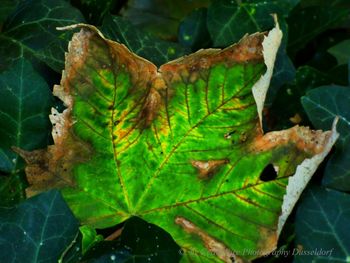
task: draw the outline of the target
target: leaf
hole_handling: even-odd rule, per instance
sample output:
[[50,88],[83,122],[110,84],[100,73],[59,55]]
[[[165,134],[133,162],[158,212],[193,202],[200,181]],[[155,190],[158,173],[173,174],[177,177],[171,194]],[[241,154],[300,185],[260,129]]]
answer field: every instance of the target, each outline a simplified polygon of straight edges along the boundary
[[[289,33],[288,54],[293,58],[300,49],[304,48],[307,43],[318,35],[327,30],[333,27],[342,23],[348,14],[348,9],[342,6],[342,1],[330,1],[325,5],[319,4],[315,5],[307,6],[300,5],[293,10],[288,17]],[[325,2],[324,0],[319,2]]]
[[211,40],[207,27],[207,9],[203,8],[195,10],[180,23],[179,30],[178,39],[179,43],[185,46],[190,48],[195,51],[201,48],[206,48],[210,46]]
[[106,15],[115,8],[120,0],[106,0],[102,1],[94,0],[77,0],[79,1],[74,1],[74,3],[83,13],[85,17],[91,24],[101,24],[102,21],[105,15]]
[[10,172],[13,166],[13,164],[9,158],[4,151],[0,147],[0,171],[6,172]]
[[57,263],[74,263],[81,262],[82,258],[83,258],[82,243],[82,236],[81,232],[78,232],[74,240],[68,245],[64,251],[60,256],[59,261],[58,259]]
[[182,252],[179,247],[174,241],[169,234],[155,225],[147,223],[139,218],[133,217],[126,221],[123,227],[121,235],[118,240],[112,241],[103,241],[98,243],[87,252],[82,260],[90,260],[87,262],[96,263],[101,263],[114,261],[117,262],[164,262],[179,262]]
[[[261,128],[261,115],[266,93],[273,70],[274,61],[282,36],[278,26],[266,35],[259,33],[245,37],[237,44],[222,50],[214,49],[203,50],[163,65],[159,68],[150,62],[131,53],[125,46],[106,39],[91,26],[86,25],[72,39],[66,59],[66,66],[60,86],[54,86],[54,94],[63,101],[68,108],[60,114],[54,108],[51,117],[55,145],[49,146],[48,152],[38,158],[40,163],[47,163],[47,169],[33,171],[26,176],[34,179],[46,175],[45,182],[38,181],[26,190],[29,196],[49,187],[61,187],[65,198],[80,221],[96,228],[106,228],[122,222],[135,215],[162,228],[169,233],[184,251],[183,262],[220,261],[231,262],[231,257],[248,260],[261,256],[241,254],[245,248],[266,254],[275,249],[279,233],[301,192],[317,167],[327,154],[338,136],[334,127],[332,132],[312,131],[305,127],[294,127],[288,130],[264,134]],[[26,153],[31,162],[26,169],[30,172],[36,157]]]
[[350,254],[350,241],[348,237],[350,230],[350,213],[348,208],[350,205],[350,199],[348,194],[322,188],[323,187],[313,187],[308,189],[302,199],[297,211],[296,220],[296,241],[302,250],[299,252],[295,251],[295,262],[349,262]]
[[29,199],[15,207],[11,208],[0,208],[0,247],[1,251],[6,251],[6,253],[1,253],[0,257],[0,261],[4,263],[10,262],[19,263],[56,262],[61,254],[74,240],[78,233],[78,222],[74,217],[60,194],[57,190],[52,190]]
[[263,2],[256,0],[240,1],[220,0],[212,3],[208,10],[208,28],[215,47],[225,47],[239,40],[247,33],[261,32],[269,29],[273,27],[273,20],[268,16],[275,13],[282,17],[287,15],[292,8],[300,1],[298,0],[287,0],[283,1],[275,0]]
[[64,50],[72,34],[57,31],[56,27],[68,25],[85,21],[79,11],[71,6],[67,1],[61,0],[29,0],[27,1],[21,1],[16,10],[7,20],[3,27],[0,37],[0,70],[8,68],[16,60],[24,56],[28,59],[35,58],[45,63],[57,72],[61,72],[64,67]]
[[302,97],[302,104],[309,118],[316,128],[322,129],[328,125],[331,125],[332,120],[335,116],[339,116],[339,122],[338,129],[340,136],[336,146],[336,153],[332,155],[326,167],[323,183],[327,186],[336,189],[346,191],[350,191],[350,185],[349,181],[350,177],[350,162],[349,164],[350,152],[349,144],[350,140],[350,114],[348,110],[348,106],[350,102],[350,88],[339,86],[331,85],[329,86],[325,86],[312,90],[306,94],[306,96]]
[[[275,95],[275,99],[269,109],[269,115],[270,117],[267,121],[267,126],[269,130],[278,129],[284,129],[289,127],[293,124],[310,125],[306,114],[301,103],[301,97],[305,95],[310,90],[315,88],[335,81],[334,79],[318,70],[309,66],[303,66],[298,68],[294,81],[290,84],[286,85],[279,89]],[[270,93],[267,95],[271,95],[271,91]]]
[[18,155],[13,152],[10,147],[14,146],[28,150],[46,146],[48,141],[50,125],[49,118],[47,117],[52,101],[52,94],[47,84],[34,70],[29,62],[22,58],[17,61],[12,68],[0,74],[0,131],[0,145],[7,164],[5,172],[13,172],[21,166],[18,163]]
[[350,44],[350,40],[345,40],[328,49],[328,52],[334,56],[337,60],[339,65],[340,64],[346,64],[349,62],[350,56],[350,47],[349,49]]
[[0,207],[7,207],[12,206],[18,203],[22,200],[25,199],[25,188],[28,186],[24,181],[25,176],[23,171],[10,175],[4,174],[0,172]]
[[0,74],[0,171],[8,174],[6,178],[0,178],[0,187],[1,205],[7,205],[16,202],[23,197],[23,191],[26,186],[23,180],[23,162],[15,152],[10,148],[15,146],[27,150],[33,150],[47,145],[50,137],[50,131],[51,127],[49,119],[47,116],[53,100],[51,92],[48,86],[38,73],[34,70],[29,62],[23,58],[16,61],[11,68],[1,73]]
[[102,235],[98,235],[95,229],[87,225],[84,225],[80,227],[80,231],[82,234],[82,250],[83,254],[84,254],[97,242],[103,241],[104,239]]
[[0,11],[0,25],[5,21],[8,16],[16,7],[18,3],[18,0],[4,0],[1,2]]
[[126,18],[136,27],[152,34],[162,39],[172,40],[176,39],[180,22],[190,13],[197,8],[206,7],[210,4],[210,0],[179,0],[175,1],[171,0],[131,0],[122,11],[122,15]]
[[110,38],[114,40],[124,44],[132,51],[138,55],[142,56],[152,61],[157,65],[160,65],[183,55],[190,51],[182,47],[178,44],[162,40],[140,30],[134,26],[124,19],[116,16],[109,16],[111,15],[105,17],[101,29],[103,33]]
[[247,33],[253,33],[257,31],[263,31],[268,30],[273,27],[273,21],[270,17],[271,14],[278,14],[279,21],[284,35],[280,49],[277,56],[274,75],[271,82],[271,87],[269,91],[270,95],[267,104],[270,105],[279,89],[283,85],[293,80],[295,76],[295,69],[286,52],[286,48],[288,31],[288,27],[284,18],[299,1],[295,0],[281,1],[277,0],[264,2],[254,0],[246,1],[235,1],[222,0],[213,2],[208,9],[207,22],[209,32],[215,47],[223,47],[237,41]]

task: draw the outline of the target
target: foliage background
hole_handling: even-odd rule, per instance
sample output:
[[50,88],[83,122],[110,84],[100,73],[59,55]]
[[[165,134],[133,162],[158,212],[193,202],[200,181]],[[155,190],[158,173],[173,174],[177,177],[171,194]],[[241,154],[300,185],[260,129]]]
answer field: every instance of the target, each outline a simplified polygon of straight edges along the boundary
[[[269,255],[256,262],[309,262],[313,259],[328,262],[350,262],[350,212],[349,208],[350,176],[350,100],[349,77],[350,42],[350,3],[346,0],[325,1],[321,0],[237,0],[233,1],[187,0],[104,0],[0,0],[0,207],[0,249],[9,253],[0,255],[0,262],[64,262],[86,261],[91,262],[178,262],[182,253],[169,235],[160,229],[137,218],[132,218],[125,223],[123,233],[118,239],[111,242],[101,241],[120,226],[95,232],[83,227],[78,232],[78,223],[72,215],[57,191],[51,191],[25,201],[24,189],[27,185],[23,169],[23,160],[11,150],[11,146],[32,150],[44,147],[52,143],[50,123],[48,117],[51,106],[62,110],[62,105],[51,95],[52,85],[59,82],[64,64],[64,52],[73,32],[57,31],[56,27],[83,22],[95,25],[110,39],[124,43],[129,49],[159,65],[202,48],[214,47],[223,48],[239,40],[244,34],[268,30],[274,25],[269,13],[277,13],[284,35],[282,46],[279,51],[274,74],[265,107],[265,131],[284,129],[298,124],[328,131],[335,116],[341,116],[338,128],[341,136],[332,153],[319,169],[290,217],[279,242],[279,251],[291,251],[295,248],[333,250],[331,257],[290,255],[286,256]],[[38,238],[28,243],[27,237],[15,232],[19,225],[32,238],[41,227],[44,222],[48,222],[47,231],[41,235],[52,240],[43,251]],[[26,229],[27,220],[37,221],[37,229]],[[19,246],[22,241],[25,245]]]

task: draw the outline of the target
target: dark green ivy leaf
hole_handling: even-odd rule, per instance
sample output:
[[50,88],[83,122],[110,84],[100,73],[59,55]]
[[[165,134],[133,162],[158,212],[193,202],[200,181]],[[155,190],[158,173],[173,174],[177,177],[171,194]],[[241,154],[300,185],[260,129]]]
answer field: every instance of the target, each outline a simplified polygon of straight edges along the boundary
[[207,24],[207,8],[201,8],[195,10],[180,23],[179,30],[178,39],[180,44],[187,47],[191,48],[192,51],[195,51],[201,48],[208,48],[211,43],[211,39],[208,31]]
[[73,0],[71,1],[73,5],[78,7],[84,15],[88,23],[96,25],[101,23],[105,15],[115,8],[115,7],[120,0],[103,0],[105,1],[97,0]]
[[64,52],[71,37],[72,32],[66,31],[59,31],[55,28],[58,27],[84,22],[84,18],[79,11],[71,6],[67,1],[61,0],[29,0],[27,1],[21,1],[17,8],[7,20],[0,35],[0,70],[3,70],[11,65],[17,59],[23,56],[30,58],[35,58],[45,63],[57,72],[61,72],[64,66]]
[[300,0],[287,0],[279,1],[281,0],[264,1],[256,0],[240,1],[220,0],[218,1],[214,1],[208,9],[208,28],[215,47],[225,47],[240,40],[247,33],[261,32],[270,29],[274,26],[274,22],[270,15],[275,13],[280,17],[286,16],[289,12]]
[[336,58],[339,65],[348,63],[350,59],[350,39],[348,39],[343,41],[328,49],[328,52],[334,56]]
[[16,7],[18,3],[18,0],[3,0],[1,1],[0,10],[0,24],[4,22],[8,16]]
[[0,208],[0,263],[48,263],[57,262],[63,252],[70,247],[78,235],[78,222],[64,201],[60,193],[56,190],[52,190],[29,199],[15,207],[11,208]]
[[[24,183],[20,180],[23,166],[23,163],[16,153],[11,150],[11,146],[15,146],[27,150],[31,150],[46,146],[49,140],[51,127],[48,116],[52,101],[52,94],[49,87],[41,76],[34,70],[29,62],[22,57],[14,63],[11,68],[5,71],[0,74],[0,171],[9,174],[4,178],[0,178],[0,197],[3,197],[0,202],[3,205],[13,199],[17,199],[24,187]],[[10,199],[4,197],[13,192]]]
[[183,47],[178,44],[159,39],[155,37],[150,34],[138,29],[129,22],[121,17],[107,15],[105,18],[102,25],[101,30],[107,37],[115,41],[122,43],[127,46],[130,50],[138,55],[143,57],[151,61],[159,66],[169,61],[187,54],[190,50]]
[[31,150],[46,146],[49,139],[49,131],[51,127],[48,116],[52,101],[52,94],[47,84],[36,72],[28,61],[22,58],[15,62],[9,70],[5,71],[0,74],[0,145],[2,151],[6,165],[7,170],[2,170],[5,172],[13,172],[21,166],[18,163],[18,155],[13,152],[10,147],[15,146],[27,150]]
[[58,263],[76,263],[81,261],[83,253],[82,246],[82,235],[80,231],[77,236],[71,243],[64,251],[61,255],[60,259],[59,259]]
[[25,199],[25,187],[27,187],[26,183],[24,181],[25,176],[24,171],[20,171],[10,175],[0,172],[0,206],[7,207],[14,205],[18,203],[22,200]]
[[289,32],[288,51],[292,59],[298,51],[304,47],[307,43],[318,35],[327,30],[342,23],[347,16],[349,12],[349,8],[343,8],[342,1],[319,1],[324,3],[327,2],[329,3],[326,5],[316,4],[318,5],[305,6],[301,4],[296,7],[290,14],[288,18]]
[[[276,98],[271,105],[269,109],[269,113],[272,117],[267,121],[269,121],[268,125],[269,129],[268,130],[280,129],[284,129],[289,127],[294,124],[289,119],[297,114],[300,116],[300,120],[302,125],[309,125],[306,115],[300,101],[301,97],[305,95],[307,91],[317,87],[323,85],[327,84],[331,82],[329,76],[311,67],[308,66],[298,67],[294,81],[291,84],[283,86],[275,95]],[[269,95],[271,96],[271,92]]]
[[266,31],[272,28],[274,24],[271,14],[277,14],[280,25],[283,32],[283,36],[282,43],[278,52],[273,76],[269,90],[269,95],[265,105],[270,105],[279,89],[284,84],[292,82],[295,76],[295,69],[286,52],[287,39],[288,35],[288,27],[285,18],[293,7],[300,1],[298,0],[280,1],[278,0],[263,2],[257,0],[241,1],[220,0],[212,3],[208,10],[207,20],[208,28],[211,38],[215,47],[225,47],[236,42],[247,33],[250,33]]
[[105,241],[99,242],[94,246],[88,250],[83,260],[88,260],[89,263],[105,263],[109,262],[128,263],[147,263],[145,262],[162,263],[164,262],[171,263],[179,262],[182,253],[179,246],[174,241],[170,235],[156,225],[150,224],[137,217],[132,217],[125,222],[121,236],[116,241]]
[[326,167],[323,183],[327,186],[336,189],[346,191],[350,191],[350,121],[350,113],[349,109],[350,101],[350,88],[339,86],[332,85],[328,86],[324,86],[310,91],[301,100],[303,106],[309,118],[317,129],[325,129],[331,127],[333,121],[336,116],[339,116],[339,121],[337,127],[340,136],[336,144],[336,151],[334,155],[332,155]]
[[[302,250],[299,255],[295,251],[295,263],[324,262],[337,263],[344,262],[349,262],[350,256],[350,241],[349,237],[350,229],[350,196],[347,194],[325,189],[321,187],[312,187],[305,192],[298,207],[296,217],[296,242]],[[310,255],[304,253],[315,253]]]
[[207,7],[211,0],[134,0],[129,0],[122,10],[121,14],[137,28],[153,34],[153,35],[166,40],[175,40],[177,35],[180,22],[190,13],[197,8]]

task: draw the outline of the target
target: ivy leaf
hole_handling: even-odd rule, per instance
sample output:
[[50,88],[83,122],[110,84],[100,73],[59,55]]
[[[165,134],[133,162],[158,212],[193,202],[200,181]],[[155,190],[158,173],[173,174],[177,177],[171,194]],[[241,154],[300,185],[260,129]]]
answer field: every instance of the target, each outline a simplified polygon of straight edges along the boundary
[[111,241],[104,241],[97,243],[91,248],[87,252],[82,260],[90,260],[87,262],[96,263],[102,263],[114,261],[117,262],[134,262],[138,263],[145,262],[179,262],[182,252],[179,247],[174,241],[168,233],[156,226],[148,223],[136,217],[132,217],[125,222],[120,236],[117,240]]
[[7,68],[17,59],[25,55],[28,59],[35,58],[45,63],[57,72],[61,72],[64,67],[64,50],[71,36],[69,33],[57,31],[56,27],[82,22],[85,22],[79,11],[71,6],[67,1],[61,0],[29,0],[27,1],[21,1],[17,8],[3,26],[0,36],[0,70]]
[[2,172],[0,172],[0,207],[8,207],[18,203],[22,200],[25,199],[25,189],[28,185],[24,182],[25,178],[24,170],[10,175]]
[[333,27],[342,23],[348,15],[348,9],[343,6],[346,1],[330,1],[326,3],[325,1],[318,1],[313,5],[298,5],[290,14],[288,18],[289,34],[288,50],[291,57],[294,57],[298,51],[304,47],[311,40],[323,32]]
[[117,41],[126,45],[131,51],[152,61],[157,65],[162,65],[162,64],[186,54],[189,50],[183,47],[178,44],[162,40],[155,37],[148,33],[143,32],[134,26],[124,19],[116,16],[109,15],[105,17],[101,30],[107,36],[113,40]]
[[197,8],[207,7],[211,0],[179,0],[175,1],[171,0],[131,0],[121,12],[123,16],[129,20],[132,24],[138,28],[148,32],[162,39],[172,40],[176,39],[180,22],[190,13]]
[[307,190],[298,207],[296,218],[296,239],[299,249],[294,252],[295,258],[295,262],[348,262],[350,257],[350,241],[348,237],[350,230],[350,213],[348,208],[350,205],[350,199],[348,194],[342,193],[316,186]]
[[272,116],[268,121],[268,125],[269,129],[283,129],[291,126],[292,123],[306,125],[311,125],[301,103],[301,97],[305,95],[310,90],[323,85],[333,82],[333,75],[331,79],[330,76],[321,72],[316,69],[309,66],[303,66],[298,68],[295,78],[292,84],[283,86],[274,97],[279,98],[273,101],[273,103],[269,109],[269,115]]
[[18,263],[26,262],[27,263],[52,262],[56,262],[65,249],[74,241],[78,233],[78,222],[74,217],[72,213],[57,190],[52,190],[29,199],[15,207],[11,208],[0,208],[0,249],[7,252],[0,254],[0,261],[5,263],[9,262]]
[[346,40],[345,40],[328,49],[328,52],[334,56],[336,58],[339,65],[348,63],[350,59],[350,47],[349,49],[350,44],[350,40],[348,39]]
[[180,23],[179,30],[178,39],[180,43],[184,46],[189,47],[194,51],[195,51],[201,48],[206,48],[210,46],[211,40],[207,27],[207,8],[201,8],[195,10]]
[[7,163],[5,172],[13,172],[21,166],[18,163],[18,155],[13,152],[10,147],[14,146],[28,150],[32,150],[47,145],[49,134],[49,130],[51,127],[48,116],[52,102],[52,95],[50,89],[43,78],[36,73],[29,62],[22,58],[14,64],[12,68],[0,74],[0,131],[0,145],[2,152],[6,157],[3,160]]
[[239,1],[220,0],[212,3],[208,10],[208,28],[211,36],[216,47],[224,47],[229,45],[233,42],[237,41],[247,33],[261,32],[269,29],[273,27],[273,20],[268,16],[275,13],[282,17],[287,15],[292,8],[300,1],[298,0],[289,0],[283,1],[277,0],[262,2],[259,0]]
[[17,147],[28,150],[33,150],[40,147],[45,147],[49,142],[51,125],[48,116],[53,98],[50,89],[44,79],[33,69],[31,64],[26,59],[22,58],[15,62],[11,68],[1,73],[0,74],[0,171],[8,175],[0,177],[0,188],[1,204],[4,205],[14,203],[23,197],[23,191],[25,187],[23,173],[23,161],[10,147]]
[[271,83],[267,104],[270,105],[279,89],[283,84],[291,82],[294,78],[295,74],[295,69],[286,52],[287,39],[288,33],[288,27],[284,18],[299,1],[298,0],[280,1],[279,0],[273,1],[263,2],[255,0],[245,1],[235,1],[221,0],[213,2],[208,9],[207,22],[209,32],[215,47],[224,47],[232,43],[237,41],[247,33],[253,33],[257,31],[261,32],[269,29],[273,27],[273,22],[269,15],[274,14],[278,14],[279,21],[281,22],[281,27],[284,34],[281,46],[278,53],[276,61],[275,70]]
[[109,12],[115,8],[119,1],[120,0],[106,0],[102,1],[94,0],[78,0],[76,1],[72,2],[76,4],[83,13],[88,22],[92,24],[101,24],[101,23],[103,19]]
[[350,149],[349,145],[350,139],[350,114],[348,110],[348,106],[350,102],[350,88],[340,86],[332,85],[330,86],[325,86],[309,91],[302,99],[302,104],[310,120],[311,120],[315,127],[321,129],[331,124],[332,120],[335,116],[339,116],[339,123],[338,128],[340,135],[339,139],[336,145],[336,151],[327,164],[323,181],[326,186],[343,191],[350,191]]
[[8,16],[8,15],[12,13],[16,7],[18,3],[18,0],[4,0],[1,2],[0,11],[0,25],[5,21]]
[[[261,256],[244,254],[244,248],[266,254],[275,249],[279,233],[301,192],[317,167],[330,150],[338,135],[334,127],[332,132],[312,131],[308,128],[296,126],[288,130],[263,133],[261,126],[262,108],[273,70],[274,61],[283,34],[277,25],[268,35],[258,33],[244,37],[239,43],[222,50],[214,49],[203,50],[163,65],[159,68],[150,62],[130,52],[124,45],[105,39],[94,27],[86,25],[72,39],[66,59],[66,68],[60,85],[54,87],[54,94],[63,101],[68,108],[59,114],[54,108],[51,116],[55,145],[49,146],[48,151],[40,155],[41,150],[23,154],[28,162],[27,177],[32,179],[26,194],[32,195],[50,187],[61,187],[65,198],[79,220],[83,223],[98,228],[106,228],[118,224],[135,215],[166,230],[184,251],[183,262],[220,261],[231,262],[231,258],[248,260]],[[45,174],[45,180],[35,180]],[[35,170],[39,163],[46,164]]]

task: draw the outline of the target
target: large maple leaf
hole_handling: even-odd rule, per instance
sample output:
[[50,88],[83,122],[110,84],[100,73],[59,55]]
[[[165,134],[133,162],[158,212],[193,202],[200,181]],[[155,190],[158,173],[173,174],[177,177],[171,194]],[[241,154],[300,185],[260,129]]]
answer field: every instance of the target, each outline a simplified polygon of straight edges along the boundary
[[28,180],[31,185],[27,192],[29,196],[50,187],[61,187],[64,197],[77,217],[84,223],[102,229],[119,223],[133,216],[138,216],[167,230],[184,251],[183,261],[213,261],[249,260],[271,252],[276,246],[278,236],[287,217],[310,177],[329,151],[337,137],[336,130],[325,132],[313,131],[306,127],[296,126],[287,130],[264,133],[261,126],[262,108],[282,34],[278,26],[268,33],[258,33],[246,36],[238,43],[222,50],[216,49],[201,50],[193,54],[165,64],[158,68],[150,62],[132,53],[123,45],[104,38],[93,26],[81,25],[81,31],[75,34],[69,46],[65,68],[60,85],[54,87],[54,94],[62,100],[67,107],[62,114],[52,109],[53,137],[55,142],[47,151],[21,152],[29,164],[26,169]]

